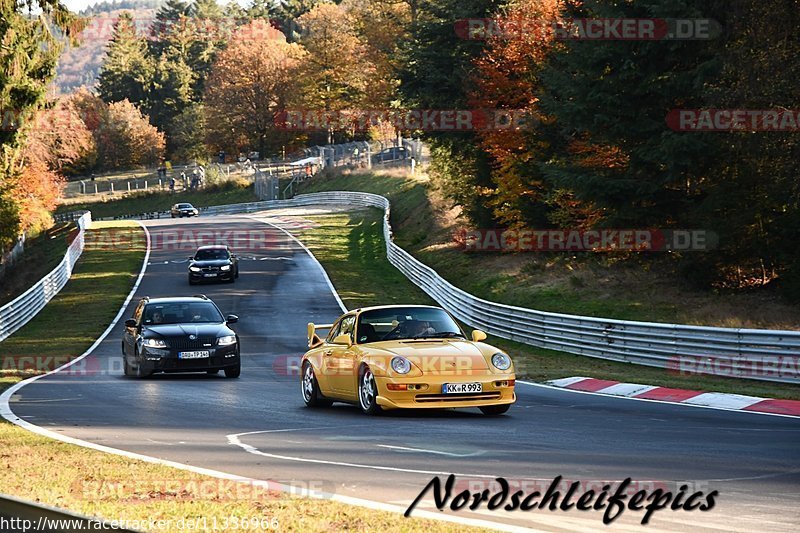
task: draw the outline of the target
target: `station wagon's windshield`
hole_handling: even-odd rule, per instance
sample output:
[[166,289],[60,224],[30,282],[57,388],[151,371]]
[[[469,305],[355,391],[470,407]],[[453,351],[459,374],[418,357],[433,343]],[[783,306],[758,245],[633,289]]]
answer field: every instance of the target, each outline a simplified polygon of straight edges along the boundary
[[436,308],[418,307],[404,307],[398,308],[378,309],[364,312],[360,316],[357,331],[357,342],[361,344],[386,340],[411,339],[446,338],[463,338],[464,335],[457,323],[445,311]]
[[224,319],[214,304],[207,302],[177,302],[175,303],[154,303],[146,306],[143,315],[143,323],[148,325],[191,323],[223,323]]

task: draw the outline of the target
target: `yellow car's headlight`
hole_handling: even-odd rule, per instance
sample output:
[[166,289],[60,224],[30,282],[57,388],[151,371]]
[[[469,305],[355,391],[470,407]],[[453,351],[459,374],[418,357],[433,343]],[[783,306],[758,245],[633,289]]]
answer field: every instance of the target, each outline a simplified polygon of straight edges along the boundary
[[391,359],[391,366],[394,371],[399,374],[408,374],[411,369],[411,364],[408,360],[403,357],[398,356]]
[[491,359],[492,364],[498,369],[504,371],[509,369],[511,365],[511,360],[505,353],[499,352],[493,355]]

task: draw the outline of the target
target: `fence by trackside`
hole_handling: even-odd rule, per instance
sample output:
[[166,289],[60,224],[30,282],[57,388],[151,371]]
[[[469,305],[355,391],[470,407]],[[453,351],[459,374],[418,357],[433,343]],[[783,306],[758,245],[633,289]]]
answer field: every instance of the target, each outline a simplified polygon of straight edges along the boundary
[[76,236],[69,246],[62,261],[50,272],[25,292],[4,306],[0,307],[0,342],[4,340],[29,322],[64,286],[70,278],[74,265],[83,252],[85,233],[92,221],[90,212],[85,212],[77,218],[79,230]]

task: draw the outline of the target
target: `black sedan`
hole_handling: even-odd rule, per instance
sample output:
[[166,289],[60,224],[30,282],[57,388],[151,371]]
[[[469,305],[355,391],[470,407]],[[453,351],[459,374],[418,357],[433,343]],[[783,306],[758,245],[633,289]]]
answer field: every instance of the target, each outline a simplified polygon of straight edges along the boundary
[[125,376],[147,377],[156,372],[172,373],[179,372],[203,372],[214,374],[223,369],[226,377],[235,378],[240,375],[240,347],[238,335],[229,326],[237,322],[239,317],[233,315],[223,316],[216,304],[205,296],[151,299],[147,297],[141,300],[134,313],[134,317],[126,320],[122,344]]
[[229,250],[227,246],[223,245],[201,246],[190,259],[188,270],[188,279],[190,285],[205,281],[223,281],[234,282],[239,276],[239,266],[238,257]]
[[177,203],[172,206],[170,212],[172,218],[180,217],[178,218],[186,217],[199,216],[199,210],[189,203]]

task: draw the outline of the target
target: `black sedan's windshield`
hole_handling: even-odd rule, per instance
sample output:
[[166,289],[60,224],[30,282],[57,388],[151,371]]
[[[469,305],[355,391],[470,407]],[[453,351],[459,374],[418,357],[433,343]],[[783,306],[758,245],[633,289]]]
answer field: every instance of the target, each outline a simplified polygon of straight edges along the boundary
[[229,251],[222,249],[208,249],[204,250],[198,250],[195,256],[195,260],[199,261],[218,260],[225,260],[230,258]]
[[436,308],[418,307],[404,307],[398,308],[378,309],[364,312],[360,316],[357,331],[357,341],[361,344],[386,340],[436,338],[464,338],[463,333],[455,321],[445,311]]
[[191,323],[220,323],[225,321],[215,305],[209,302],[176,302],[174,303],[155,303],[147,305],[144,310],[143,317],[143,323],[148,325]]

